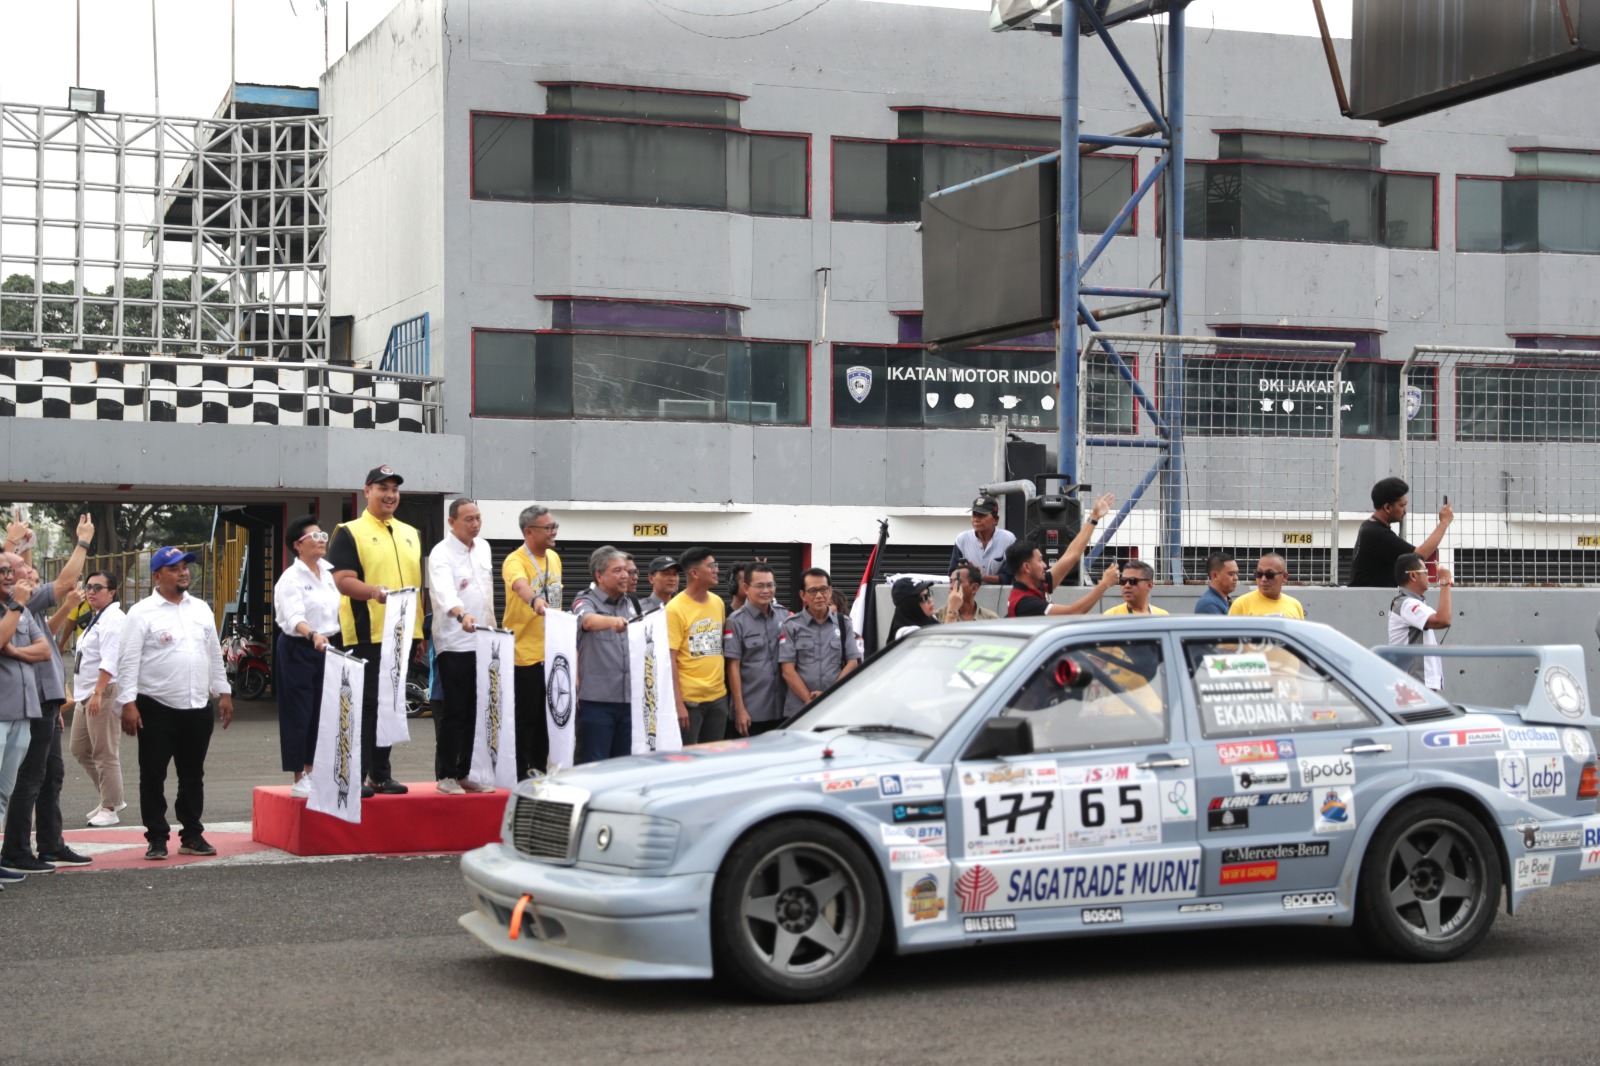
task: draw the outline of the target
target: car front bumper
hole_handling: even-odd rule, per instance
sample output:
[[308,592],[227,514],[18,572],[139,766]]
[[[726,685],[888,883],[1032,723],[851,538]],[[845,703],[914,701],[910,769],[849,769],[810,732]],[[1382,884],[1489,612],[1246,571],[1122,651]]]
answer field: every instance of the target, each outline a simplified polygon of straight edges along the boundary
[[[502,843],[493,843],[464,854],[461,868],[475,909],[459,918],[460,924],[497,952],[609,980],[711,978],[710,915],[714,873],[640,877],[558,866],[528,859]],[[518,939],[510,939],[511,912],[524,894],[530,896]]]

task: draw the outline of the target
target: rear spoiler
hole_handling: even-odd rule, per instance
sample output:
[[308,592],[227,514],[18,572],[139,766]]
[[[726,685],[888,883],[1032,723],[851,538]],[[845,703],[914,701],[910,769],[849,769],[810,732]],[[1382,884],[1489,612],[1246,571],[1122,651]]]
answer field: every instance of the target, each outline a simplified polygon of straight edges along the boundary
[[1382,658],[1398,665],[1419,657],[1462,658],[1531,658],[1537,660],[1533,685],[1528,703],[1515,707],[1523,721],[1553,725],[1579,725],[1587,727],[1600,727],[1600,719],[1595,718],[1587,691],[1584,652],[1580,645],[1444,647],[1416,645],[1396,646],[1374,646],[1370,650]]

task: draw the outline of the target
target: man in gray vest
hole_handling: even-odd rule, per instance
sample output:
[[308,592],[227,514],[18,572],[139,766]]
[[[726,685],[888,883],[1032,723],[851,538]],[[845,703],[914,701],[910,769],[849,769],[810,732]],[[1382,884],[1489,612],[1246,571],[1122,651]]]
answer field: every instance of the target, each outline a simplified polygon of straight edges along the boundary
[[786,686],[782,680],[778,655],[781,627],[791,612],[774,602],[777,588],[773,568],[765,562],[756,562],[746,567],[749,593],[743,606],[729,614],[723,630],[723,653],[728,665],[727,677],[734,713],[734,728],[738,735],[757,735],[780,726],[783,722]]
[[[1443,566],[1437,568],[1440,595],[1437,609],[1428,606],[1424,599],[1429,585],[1427,565],[1418,553],[1404,553],[1394,563],[1394,578],[1399,591],[1390,605],[1388,621],[1388,642],[1390,646],[1437,645],[1439,631],[1449,628],[1452,622],[1451,589],[1453,582],[1449,569]],[[1443,661],[1437,657],[1413,658],[1405,668],[1429,689],[1438,693],[1443,687]]]

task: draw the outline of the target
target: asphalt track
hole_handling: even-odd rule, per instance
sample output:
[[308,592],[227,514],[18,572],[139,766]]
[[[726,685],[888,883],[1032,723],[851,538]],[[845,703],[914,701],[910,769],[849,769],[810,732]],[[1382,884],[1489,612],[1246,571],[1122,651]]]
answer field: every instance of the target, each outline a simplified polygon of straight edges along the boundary
[[[1420,967],[1377,960],[1343,931],[1274,929],[1095,939],[994,947],[880,962],[853,988],[830,1002],[799,1007],[757,1005],[711,983],[609,984],[498,957],[455,925],[467,905],[453,858],[396,858],[287,862],[279,855],[180,865],[174,863],[38,875],[0,894],[0,1063],[472,1064],[821,1064],[1224,1063],[1228,1064],[1600,1062],[1593,1022],[1592,922],[1600,904],[1600,881],[1538,893],[1518,919],[1503,916],[1477,952],[1456,963]],[[237,818],[249,769],[221,758],[220,807]],[[261,753],[249,720],[223,752]],[[431,751],[431,727],[422,721],[418,739],[408,763]]]

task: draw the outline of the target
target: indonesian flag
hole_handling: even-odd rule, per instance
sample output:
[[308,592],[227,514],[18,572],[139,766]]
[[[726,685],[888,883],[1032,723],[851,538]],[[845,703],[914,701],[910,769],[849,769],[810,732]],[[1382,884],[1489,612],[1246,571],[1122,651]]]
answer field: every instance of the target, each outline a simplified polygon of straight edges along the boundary
[[880,522],[879,538],[870,556],[850,612],[851,623],[861,644],[864,661],[878,650],[878,630],[876,618],[876,596],[871,593],[878,574],[888,534],[888,520],[883,518]]

